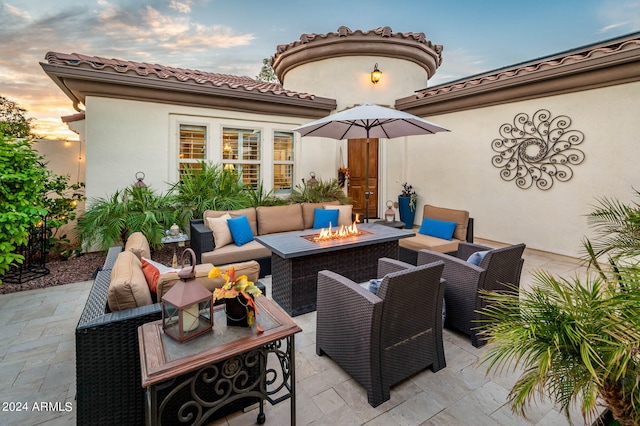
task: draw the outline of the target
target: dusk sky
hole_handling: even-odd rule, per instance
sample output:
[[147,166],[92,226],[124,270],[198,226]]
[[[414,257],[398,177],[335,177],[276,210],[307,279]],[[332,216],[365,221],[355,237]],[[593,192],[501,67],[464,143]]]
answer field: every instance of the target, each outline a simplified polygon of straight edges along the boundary
[[419,0],[367,1],[325,0],[315,2],[290,0],[263,1],[195,0],[0,0],[0,94],[14,101],[27,110],[27,116],[35,118],[34,127],[37,133],[51,137],[78,139],[61,121],[59,117],[76,113],[71,102],[39,66],[48,51],[82,54],[254,77],[259,73],[263,59],[274,55],[277,45],[297,41],[301,34],[334,32],[343,25],[353,30],[370,30],[388,25],[395,32],[423,32],[430,41],[444,46],[443,63],[429,82],[431,86],[619,36],[640,31],[640,0],[540,0],[536,1],[504,0]]

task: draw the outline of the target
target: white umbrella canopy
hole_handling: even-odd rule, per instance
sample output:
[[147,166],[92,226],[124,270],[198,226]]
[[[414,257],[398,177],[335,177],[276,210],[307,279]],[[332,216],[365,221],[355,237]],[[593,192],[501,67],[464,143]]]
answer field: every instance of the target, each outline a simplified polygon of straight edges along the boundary
[[385,138],[389,139],[406,136],[429,134],[444,132],[449,130],[421,118],[405,112],[368,103],[361,105],[333,114],[293,129],[303,136],[325,137],[339,140],[365,138],[367,139],[366,151],[365,184],[365,221],[368,222],[369,202],[370,193],[368,184],[369,170],[369,138]]
[[325,117],[293,129],[303,136],[309,136],[326,137],[340,140],[354,138],[385,138],[389,139],[398,137],[436,133],[449,130],[421,118],[405,112],[372,104],[366,103]]

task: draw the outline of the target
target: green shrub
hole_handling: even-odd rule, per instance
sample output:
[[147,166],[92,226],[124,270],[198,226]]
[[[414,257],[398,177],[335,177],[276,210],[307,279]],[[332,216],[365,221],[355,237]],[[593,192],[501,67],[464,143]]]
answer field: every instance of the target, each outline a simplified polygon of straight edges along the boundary
[[318,180],[318,184],[310,184],[303,179],[302,180],[302,185],[298,184],[292,192],[291,201],[295,203],[313,203],[335,201],[335,200],[340,201],[341,204],[348,204],[352,201],[343,191],[339,185],[337,179],[333,179],[328,181]]
[[84,247],[95,247],[101,250],[106,250],[115,245],[126,243],[126,239],[134,232],[143,232],[152,248],[158,248],[162,246],[161,238],[165,235],[165,231],[174,223],[180,223],[179,216],[179,210],[175,204],[175,200],[171,194],[156,194],[152,188],[132,186],[123,190],[118,190],[108,198],[96,198],[89,200],[88,207],[85,212],[78,220],[76,230]]
[[19,264],[24,261],[24,257],[16,252],[18,247],[28,242],[30,230],[47,215],[47,211],[42,197],[47,177],[47,171],[42,162],[42,158],[32,147],[29,141],[18,140],[0,133],[0,276],[4,274],[12,264]]

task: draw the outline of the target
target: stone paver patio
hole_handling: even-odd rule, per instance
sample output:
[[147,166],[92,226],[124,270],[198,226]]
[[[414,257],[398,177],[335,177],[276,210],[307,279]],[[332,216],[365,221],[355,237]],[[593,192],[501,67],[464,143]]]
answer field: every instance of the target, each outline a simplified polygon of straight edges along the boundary
[[[304,329],[296,338],[297,424],[302,425],[480,425],[568,425],[568,421],[547,401],[530,411],[527,419],[513,415],[506,401],[508,390],[517,376],[513,372],[487,376],[483,367],[479,367],[479,358],[486,348],[475,349],[466,337],[445,329],[445,351],[447,367],[436,374],[426,370],[392,388],[390,400],[375,408],[368,405],[365,391],[330,359],[315,355],[315,312],[293,318]],[[92,283],[85,282],[0,296],[0,381],[3,385],[0,389],[0,425],[75,425],[75,328]],[[577,259],[527,249],[521,285],[530,286],[532,271],[543,269],[564,277],[585,273]],[[289,423],[289,402],[275,406],[265,405],[267,424],[282,425]],[[219,425],[254,425],[257,410],[245,413],[236,413],[213,424]],[[575,425],[583,422],[578,412],[573,417]],[[496,247],[500,244],[476,240]],[[269,276],[264,282],[270,287]]]

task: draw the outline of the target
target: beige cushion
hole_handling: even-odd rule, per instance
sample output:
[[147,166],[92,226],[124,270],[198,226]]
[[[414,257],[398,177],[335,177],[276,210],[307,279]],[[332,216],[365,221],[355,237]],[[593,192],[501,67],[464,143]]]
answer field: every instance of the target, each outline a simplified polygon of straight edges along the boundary
[[216,218],[210,217],[206,218],[206,223],[208,227],[212,230],[215,244],[215,248],[223,247],[233,242],[233,238],[228,225],[227,220],[231,218],[230,213],[225,213],[221,216]]
[[315,208],[323,208],[329,205],[336,205],[336,206],[340,205],[339,201],[330,201],[332,202],[312,203],[301,203],[303,217],[304,229],[312,229],[314,224],[314,216]]
[[281,232],[305,230],[304,225],[302,211],[300,204],[290,204],[292,205],[274,206],[265,206],[256,208],[259,235],[263,235]]
[[431,205],[425,205],[423,211],[423,218],[429,218],[443,221],[454,222],[458,223],[457,224],[452,238],[464,241],[466,241],[466,237],[469,218],[469,212],[467,211],[436,207]]
[[244,215],[246,215],[252,229],[253,235],[258,235],[258,231],[256,215],[256,209],[252,207],[244,209],[226,211],[206,210],[203,214],[203,218],[205,223],[207,222],[207,218],[211,217],[215,218],[223,216],[226,212],[230,214],[231,218],[235,218]]
[[119,254],[111,271],[111,278],[107,298],[109,309],[114,312],[148,305],[153,303],[150,291],[142,270],[141,260],[131,251],[124,251]]
[[145,236],[140,232],[133,232],[127,239],[125,246],[124,251],[131,251],[140,259],[143,257],[147,258],[151,257],[149,244]]
[[352,218],[352,214],[353,206],[351,205],[327,205],[323,208],[330,210],[339,210],[338,225],[350,226],[353,222]]
[[243,262],[252,259],[258,259],[271,256],[271,251],[257,241],[251,241],[239,247],[234,244],[232,244],[210,252],[202,253],[201,260],[204,263],[211,263],[215,265],[220,265],[238,262]]
[[444,253],[455,252],[458,248],[459,241],[455,239],[450,241],[439,238],[421,234],[416,234],[416,236],[407,238],[399,239],[399,246],[415,251],[426,249]]

